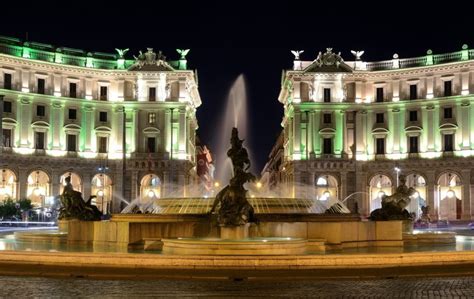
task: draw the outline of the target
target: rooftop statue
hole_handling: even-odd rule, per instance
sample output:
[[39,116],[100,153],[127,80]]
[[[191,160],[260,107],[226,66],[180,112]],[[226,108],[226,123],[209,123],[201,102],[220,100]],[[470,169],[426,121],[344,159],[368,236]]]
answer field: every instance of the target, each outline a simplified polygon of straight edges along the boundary
[[295,56],[295,60],[300,60],[300,54],[301,54],[305,51],[303,50],[291,50],[291,53]]
[[410,198],[416,191],[414,188],[406,186],[406,179],[405,175],[400,175],[399,179],[400,183],[396,190],[394,194],[389,196],[385,195],[382,196],[382,207],[373,211],[370,215],[370,220],[380,221],[381,220],[411,220],[412,218],[411,214],[405,209],[409,204],[411,200]]
[[177,52],[181,55],[180,59],[182,60],[186,60],[186,55],[189,53],[190,49],[176,49]]
[[331,66],[335,65],[337,68],[343,61],[343,60],[341,56],[341,52],[337,53],[337,54],[332,52],[332,48],[327,48],[325,53],[319,52],[317,57],[315,61],[316,65],[320,67],[323,66]]
[[247,200],[246,196],[247,192],[243,185],[247,182],[256,180],[254,175],[247,170],[250,168],[250,162],[247,150],[242,146],[243,140],[239,140],[237,127],[232,129],[231,144],[231,148],[228,150],[227,155],[232,161],[233,169],[234,174],[229,183],[229,185],[224,188],[217,194],[210,213],[214,213],[218,207],[217,214],[217,221],[220,226],[238,226],[243,225],[249,222],[256,222],[253,208]]
[[144,54],[141,50],[138,56],[134,56],[135,62],[130,68],[130,70],[139,70],[143,69],[150,70],[173,70],[173,68],[166,62],[166,58],[161,51],[155,53],[152,48],[147,48],[147,50]]
[[128,47],[127,49],[120,49],[116,48],[115,50],[116,50],[119,56],[119,59],[124,59],[125,54],[129,51]]
[[62,206],[59,212],[59,219],[76,219],[86,221],[96,221],[101,219],[101,213],[96,206],[91,204],[92,198],[96,197],[92,195],[86,203],[82,197],[82,193],[74,190],[71,181],[71,176],[65,177],[66,185],[64,188],[63,192],[60,196],[60,201]]

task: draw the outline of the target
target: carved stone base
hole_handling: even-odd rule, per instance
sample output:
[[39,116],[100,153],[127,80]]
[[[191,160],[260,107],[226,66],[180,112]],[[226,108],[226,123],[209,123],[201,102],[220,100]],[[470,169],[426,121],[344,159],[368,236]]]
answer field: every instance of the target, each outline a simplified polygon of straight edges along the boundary
[[234,240],[245,239],[249,237],[249,228],[250,224],[248,222],[247,224],[239,226],[231,227],[221,227],[220,230],[220,238],[226,240]]

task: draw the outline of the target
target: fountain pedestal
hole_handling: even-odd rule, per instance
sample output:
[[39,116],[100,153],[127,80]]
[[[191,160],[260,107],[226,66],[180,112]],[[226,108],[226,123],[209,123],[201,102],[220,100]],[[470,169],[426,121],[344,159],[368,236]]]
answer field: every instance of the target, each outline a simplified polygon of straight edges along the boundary
[[224,226],[220,227],[220,238],[226,240],[236,240],[245,239],[249,237],[249,228],[250,224],[248,222],[247,224],[239,226],[227,226],[229,227]]

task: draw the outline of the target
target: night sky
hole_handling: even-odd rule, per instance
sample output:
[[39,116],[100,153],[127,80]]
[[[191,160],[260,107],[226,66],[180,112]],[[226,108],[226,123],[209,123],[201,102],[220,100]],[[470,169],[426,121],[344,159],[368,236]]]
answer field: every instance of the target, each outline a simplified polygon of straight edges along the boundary
[[292,66],[292,49],[303,49],[302,60],[314,60],[318,52],[330,46],[347,60],[353,60],[349,50],[366,50],[362,60],[388,60],[397,52],[401,58],[424,55],[427,49],[432,49],[434,53],[458,51],[464,42],[474,49],[474,27],[470,7],[460,2],[444,2],[428,1],[422,3],[395,1],[379,1],[374,4],[364,4],[355,1],[349,5],[339,1],[279,1],[260,1],[191,1],[155,1],[150,4],[143,1],[115,1],[108,5],[99,1],[88,3],[84,1],[40,2],[31,5],[23,1],[8,1],[2,4],[0,35],[24,38],[28,31],[29,40],[92,51],[115,53],[114,48],[130,48],[129,57],[148,47],[163,51],[170,61],[179,57],[174,48],[190,48],[191,52],[187,55],[189,67],[198,70],[200,92],[203,104],[198,110],[199,134],[203,142],[210,145],[211,151],[217,139],[215,128],[219,126],[219,114],[223,111],[226,95],[233,82],[241,72],[247,77],[249,100],[249,114],[252,127],[251,146],[253,150],[252,155],[258,170],[262,169],[273,144],[281,129],[280,125],[283,109],[277,98],[280,88],[281,70]]

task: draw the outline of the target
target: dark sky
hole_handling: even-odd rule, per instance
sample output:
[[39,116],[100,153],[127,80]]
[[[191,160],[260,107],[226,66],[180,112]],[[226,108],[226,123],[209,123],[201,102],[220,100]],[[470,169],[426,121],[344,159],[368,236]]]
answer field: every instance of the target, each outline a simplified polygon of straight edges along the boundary
[[141,49],[152,47],[156,50],[161,49],[170,59],[177,58],[176,48],[191,48],[188,58],[189,67],[198,69],[200,92],[203,102],[198,112],[201,139],[212,146],[216,141],[215,128],[219,126],[219,114],[223,111],[226,95],[233,81],[242,73],[247,77],[249,98],[249,114],[252,125],[252,154],[259,170],[263,167],[273,144],[280,130],[283,108],[277,99],[280,88],[281,70],[292,66],[291,49],[304,49],[303,59],[314,60],[317,53],[330,46],[348,60],[352,60],[351,49],[365,50],[364,60],[389,60],[395,51],[401,58],[424,55],[430,47],[435,53],[457,51],[464,42],[474,48],[474,26],[469,5],[458,2],[378,1],[368,5],[356,0],[349,4],[339,1],[222,1],[152,1],[117,1],[107,4],[97,1],[89,3],[84,1],[40,2],[31,5],[23,1],[8,1],[2,4],[0,20],[0,35],[24,38],[27,31],[30,40],[93,51],[114,52],[114,48],[131,48],[130,54],[135,54]]

